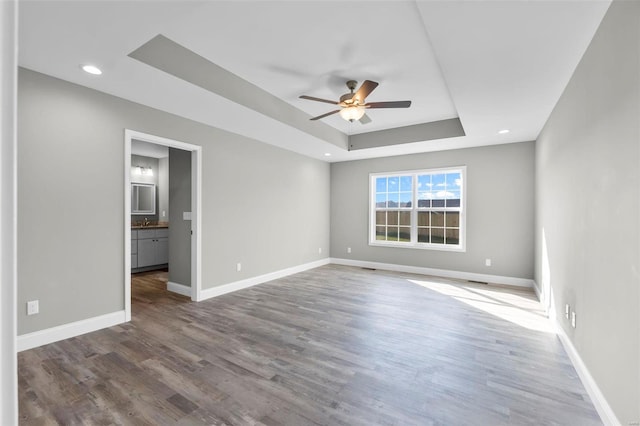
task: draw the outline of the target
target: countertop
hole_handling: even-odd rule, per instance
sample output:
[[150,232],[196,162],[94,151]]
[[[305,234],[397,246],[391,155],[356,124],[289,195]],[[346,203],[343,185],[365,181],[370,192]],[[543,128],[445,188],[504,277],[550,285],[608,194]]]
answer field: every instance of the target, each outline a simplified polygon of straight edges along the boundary
[[166,223],[160,223],[156,224],[152,224],[144,226],[140,225],[132,225],[131,228],[132,230],[151,229],[155,229],[168,228],[170,224]]

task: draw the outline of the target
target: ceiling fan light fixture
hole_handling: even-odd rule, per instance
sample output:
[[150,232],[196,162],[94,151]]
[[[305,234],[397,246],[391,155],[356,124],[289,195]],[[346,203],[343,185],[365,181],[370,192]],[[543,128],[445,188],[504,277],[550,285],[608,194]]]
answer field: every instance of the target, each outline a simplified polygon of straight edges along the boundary
[[352,106],[348,106],[341,109],[339,113],[343,119],[352,122],[355,120],[359,120],[365,113],[365,107],[358,105],[354,105]]

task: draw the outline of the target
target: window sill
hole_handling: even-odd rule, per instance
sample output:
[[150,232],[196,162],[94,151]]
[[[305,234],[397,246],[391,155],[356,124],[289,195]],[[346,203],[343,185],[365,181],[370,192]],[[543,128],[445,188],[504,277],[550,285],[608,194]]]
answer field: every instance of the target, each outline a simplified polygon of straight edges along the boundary
[[374,241],[369,241],[369,246],[385,247],[392,248],[403,248],[408,249],[429,250],[442,251],[453,252],[466,252],[466,247],[459,245],[441,245],[427,244],[404,242],[385,242],[376,240]]

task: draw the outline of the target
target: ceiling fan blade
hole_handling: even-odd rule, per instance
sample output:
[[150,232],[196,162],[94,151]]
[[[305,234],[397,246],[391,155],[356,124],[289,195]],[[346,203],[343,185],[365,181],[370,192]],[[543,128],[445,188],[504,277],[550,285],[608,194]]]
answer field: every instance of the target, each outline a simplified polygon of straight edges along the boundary
[[335,105],[339,104],[338,102],[320,98],[304,95],[300,95],[299,98],[309,100],[327,103]]
[[360,103],[364,103],[367,96],[377,87],[379,83],[369,80],[365,80],[361,86],[357,91],[351,99],[355,102],[356,98]]
[[373,121],[371,119],[367,114],[364,114],[359,120],[360,123],[363,124],[367,124]]
[[411,101],[391,101],[389,102],[373,102],[365,104],[365,107],[370,108],[406,108],[410,107],[411,103]]
[[321,119],[328,116],[339,112],[341,110],[336,110],[329,112],[319,116],[311,118],[310,120],[316,120]]

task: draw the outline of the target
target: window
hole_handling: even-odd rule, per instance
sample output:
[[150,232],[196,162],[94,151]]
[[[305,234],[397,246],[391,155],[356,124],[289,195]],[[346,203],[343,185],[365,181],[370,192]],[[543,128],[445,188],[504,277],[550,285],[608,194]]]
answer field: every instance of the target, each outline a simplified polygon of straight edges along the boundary
[[392,173],[376,173],[370,175],[370,245],[377,245],[401,247],[464,251],[465,247],[464,240],[465,230],[464,197],[465,167]]

